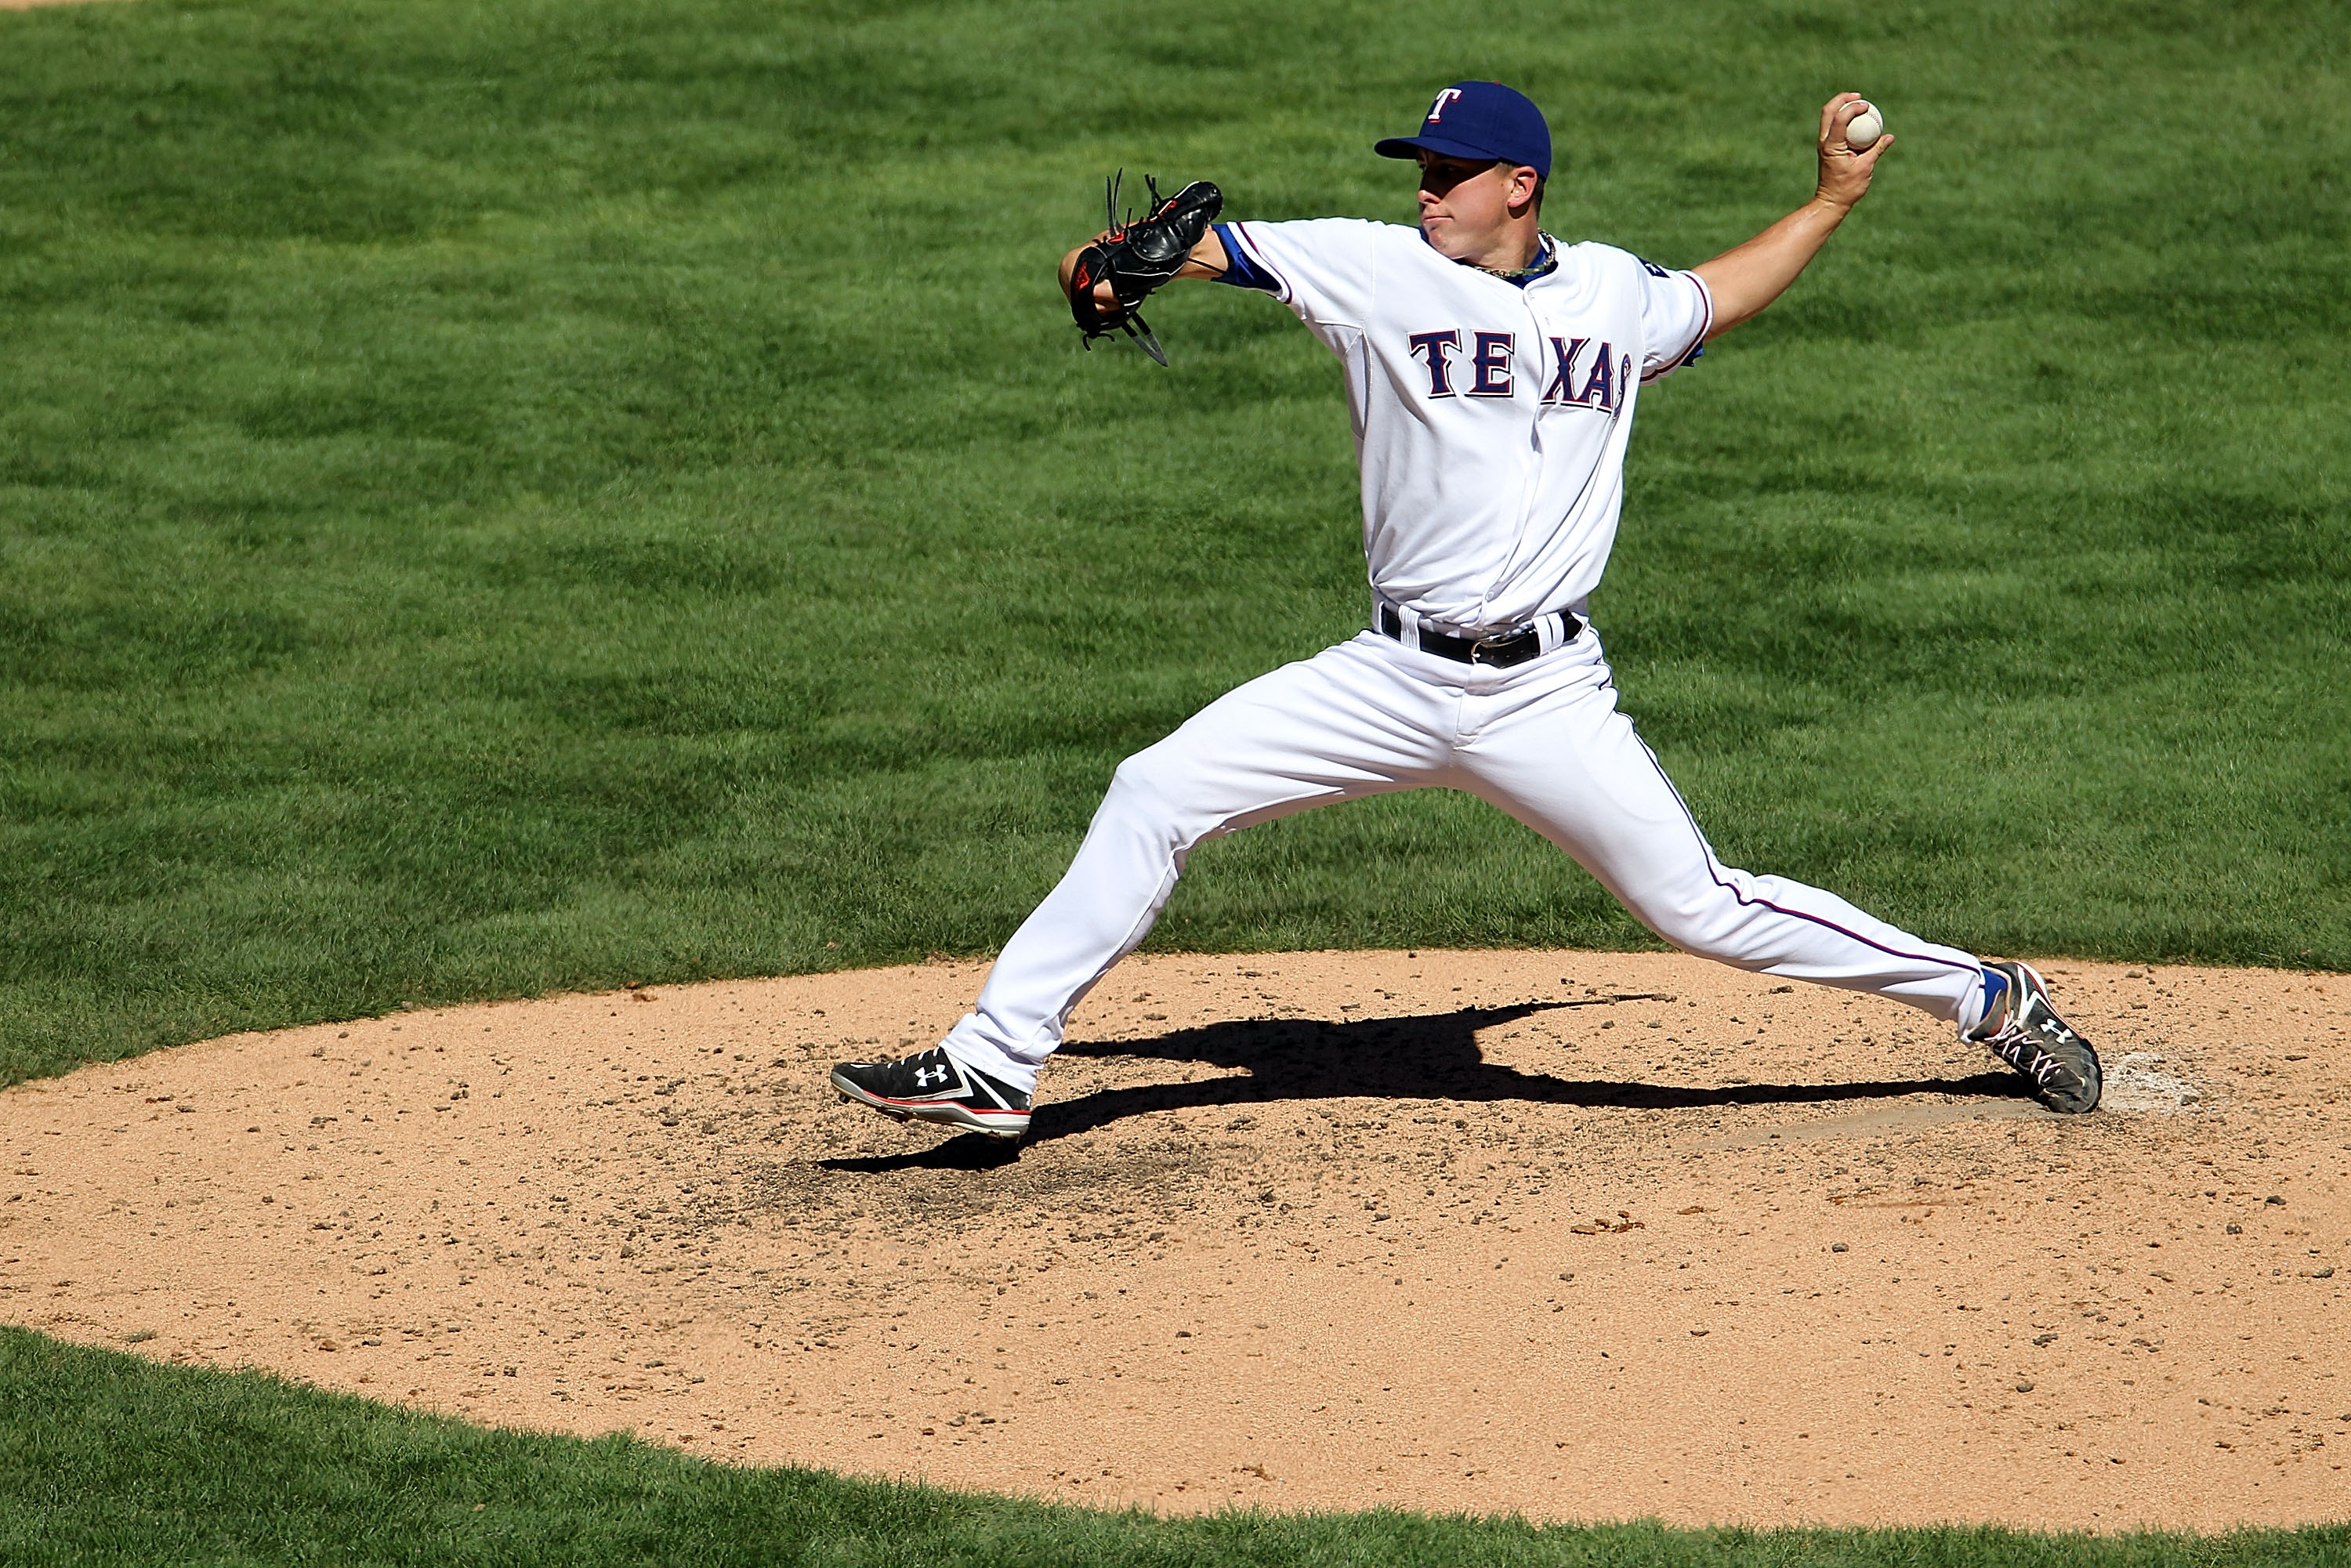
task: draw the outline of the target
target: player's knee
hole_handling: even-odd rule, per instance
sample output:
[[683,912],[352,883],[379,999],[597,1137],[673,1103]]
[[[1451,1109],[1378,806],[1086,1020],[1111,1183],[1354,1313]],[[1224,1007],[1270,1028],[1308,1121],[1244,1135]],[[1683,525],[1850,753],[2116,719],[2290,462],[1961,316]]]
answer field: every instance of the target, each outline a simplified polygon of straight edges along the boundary
[[1115,768],[1108,795],[1123,799],[1146,800],[1164,798],[1155,781],[1160,770],[1154,766],[1151,749],[1126,757]]
[[1214,801],[1215,792],[1180,749],[1164,744],[1129,757],[1118,766],[1096,821],[1116,822],[1118,830],[1164,845],[1179,856],[1227,823]]
[[1687,954],[1737,966],[1743,957],[1743,910],[1729,890],[1716,888],[1686,896],[1645,901],[1632,912],[1659,936]]
[[1167,789],[1165,769],[1155,766],[1150,750],[1128,757],[1117,767],[1097,817],[1110,817],[1145,829],[1174,834],[1178,815],[1175,793]]

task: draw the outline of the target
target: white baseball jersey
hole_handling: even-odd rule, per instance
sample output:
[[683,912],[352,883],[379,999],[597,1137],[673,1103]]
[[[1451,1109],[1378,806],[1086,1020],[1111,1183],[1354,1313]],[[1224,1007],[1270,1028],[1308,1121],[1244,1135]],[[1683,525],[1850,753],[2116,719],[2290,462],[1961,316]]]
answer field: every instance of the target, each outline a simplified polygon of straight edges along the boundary
[[1697,358],[1713,318],[1712,301],[1702,280],[1601,244],[1555,245],[1556,267],[1521,285],[1447,259],[1415,228],[1350,219],[1220,225],[1238,259],[1292,309],[1343,364],[1360,469],[1366,559],[1374,594],[1445,631],[1489,631],[1518,626],[1551,610],[1583,612],[1613,547],[1623,496],[1622,471],[1638,387]]

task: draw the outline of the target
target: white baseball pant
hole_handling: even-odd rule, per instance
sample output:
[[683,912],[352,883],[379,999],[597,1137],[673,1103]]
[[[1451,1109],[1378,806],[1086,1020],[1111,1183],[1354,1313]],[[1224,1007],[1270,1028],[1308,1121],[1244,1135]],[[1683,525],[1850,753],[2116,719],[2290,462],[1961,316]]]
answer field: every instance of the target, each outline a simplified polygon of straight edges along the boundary
[[1457,664],[1371,632],[1247,683],[1207,706],[1168,737],[1122,762],[1068,873],[1002,949],[977,1002],[945,1039],[950,1054],[1026,1092],[1061,1040],[1071,1009],[1118,960],[1143,940],[1171,894],[1190,850],[1202,840],[1313,807],[1388,791],[1441,786],[1474,793],[1535,829],[1573,858],[1657,936],[1681,949],[1745,969],[1888,996],[1971,1029],[1982,1012],[1982,970],[1974,956],[1908,935],[1831,894],[1798,883],[1724,867],[1630,721],[1616,710],[1613,675],[1589,627],[1569,644],[1510,669]]

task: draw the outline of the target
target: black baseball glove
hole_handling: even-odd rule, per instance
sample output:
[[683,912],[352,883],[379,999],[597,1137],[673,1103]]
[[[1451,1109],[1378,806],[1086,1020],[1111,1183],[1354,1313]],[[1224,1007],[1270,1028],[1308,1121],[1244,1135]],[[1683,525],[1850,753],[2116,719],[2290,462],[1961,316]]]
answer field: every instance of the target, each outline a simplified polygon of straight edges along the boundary
[[[1080,252],[1069,285],[1069,301],[1088,349],[1093,340],[1122,329],[1164,367],[1168,361],[1154,334],[1136,308],[1154,291],[1175,278],[1222,208],[1222,193],[1213,183],[1193,182],[1170,197],[1161,198],[1155,179],[1145,176],[1152,204],[1144,217],[1123,222],[1116,207],[1123,172],[1106,182],[1106,233]],[[1102,307],[1093,296],[1097,286],[1107,281],[1118,303],[1114,311]]]

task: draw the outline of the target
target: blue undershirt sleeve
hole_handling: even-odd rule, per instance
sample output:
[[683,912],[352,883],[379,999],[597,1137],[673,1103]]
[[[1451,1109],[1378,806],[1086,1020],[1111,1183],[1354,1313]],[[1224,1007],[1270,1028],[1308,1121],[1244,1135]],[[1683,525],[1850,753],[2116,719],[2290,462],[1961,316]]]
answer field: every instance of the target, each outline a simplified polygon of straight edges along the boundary
[[1218,224],[1213,226],[1228,257],[1228,269],[1213,280],[1278,295],[1281,292],[1279,283],[1250,262],[1243,247],[1232,233],[1230,224]]

